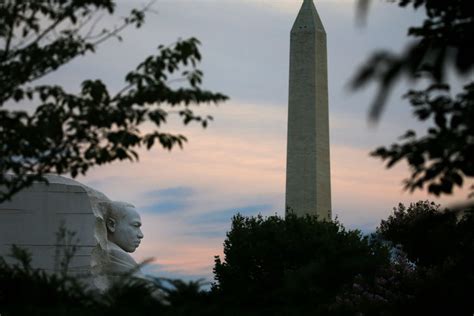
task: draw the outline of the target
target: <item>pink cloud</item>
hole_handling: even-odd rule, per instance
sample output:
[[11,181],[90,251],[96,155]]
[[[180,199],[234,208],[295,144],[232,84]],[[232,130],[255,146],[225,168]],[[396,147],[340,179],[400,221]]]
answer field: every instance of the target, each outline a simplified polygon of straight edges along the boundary
[[[153,256],[163,270],[181,274],[210,276],[215,255],[222,255],[223,237],[206,237],[206,232],[230,230],[230,223],[193,223],[190,218],[223,210],[262,204],[272,205],[274,212],[284,215],[285,166],[286,156],[286,107],[234,103],[217,108],[203,108],[216,116],[216,122],[206,130],[196,127],[184,128],[172,121],[168,128],[184,133],[189,139],[183,150],[175,150],[170,153],[157,148],[150,151],[140,150],[140,163],[120,163],[94,169],[85,180],[94,183],[102,183],[100,189],[112,198],[133,202],[140,210],[160,200],[144,194],[154,190],[184,186],[192,188],[193,193],[186,197],[186,203],[182,210],[165,214],[142,213],[145,236],[144,241],[135,256],[139,261]],[[401,202],[407,203],[423,199],[435,200],[446,205],[467,196],[466,190],[457,191],[454,196],[437,200],[423,192],[418,192],[412,195],[402,192],[400,181],[409,174],[403,165],[387,171],[379,161],[368,156],[369,149],[356,148],[349,145],[331,145],[332,197],[334,214],[347,226],[373,230],[381,218],[386,218],[394,206]],[[349,126],[346,118],[342,123],[334,116],[330,124],[336,126]]]

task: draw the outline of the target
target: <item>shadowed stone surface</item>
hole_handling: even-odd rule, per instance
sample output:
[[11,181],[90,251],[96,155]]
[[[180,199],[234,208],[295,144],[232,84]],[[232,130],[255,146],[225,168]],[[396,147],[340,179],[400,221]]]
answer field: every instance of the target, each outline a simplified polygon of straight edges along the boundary
[[[32,266],[50,272],[59,272],[59,264],[63,258],[64,252],[74,244],[77,248],[75,254],[70,262],[69,273],[90,275],[91,267],[91,253],[98,243],[101,228],[97,220],[99,212],[97,203],[109,200],[105,195],[73,180],[55,175],[46,175],[49,185],[45,183],[36,183],[16,194],[11,201],[0,204],[0,255],[7,259],[6,255],[10,252],[10,248],[14,244],[29,251],[32,255]],[[58,239],[57,234],[62,224],[68,231],[76,233],[73,238]]]

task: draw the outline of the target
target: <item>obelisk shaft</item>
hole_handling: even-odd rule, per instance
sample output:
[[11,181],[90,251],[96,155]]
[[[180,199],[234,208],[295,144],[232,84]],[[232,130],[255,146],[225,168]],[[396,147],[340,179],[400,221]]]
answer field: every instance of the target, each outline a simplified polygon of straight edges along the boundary
[[286,196],[286,209],[301,217],[306,214],[317,215],[319,219],[326,220],[331,218],[330,156],[329,147],[328,89],[326,33],[312,0],[305,0],[301,8],[291,31],[289,93],[287,155]]

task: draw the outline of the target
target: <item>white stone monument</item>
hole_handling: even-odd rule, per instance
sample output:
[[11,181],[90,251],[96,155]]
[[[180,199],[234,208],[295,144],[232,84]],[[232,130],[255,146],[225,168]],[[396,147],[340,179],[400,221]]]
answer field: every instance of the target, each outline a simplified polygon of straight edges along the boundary
[[101,290],[107,289],[115,281],[119,281],[125,276],[131,276],[145,280],[147,279],[142,273],[137,263],[129,253],[134,252],[141,242],[143,235],[141,228],[142,224],[140,216],[133,205],[124,202],[110,201],[104,201],[99,204],[101,211],[102,218],[104,221],[107,233],[107,242],[103,245],[99,245],[93,250],[91,263],[95,286]]
[[[0,204],[0,255],[6,259],[12,245],[14,244],[29,251],[32,255],[32,266],[50,273],[60,273],[62,261],[68,249],[75,246],[76,250],[69,263],[68,274],[82,276],[93,283],[100,289],[105,290],[110,284],[110,279],[121,273],[133,272],[134,276],[142,277],[138,265],[129,254],[137,248],[143,235],[140,229],[141,219],[133,206],[127,203],[112,201],[102,193],[71,179],[55,175],[46,175],[49,184],[38,182],[14,195],[11,201]],[[71,240],[57,238],[61,227],[76,234]]]
[[331,220],[331,199],[329,135],[327,62],[326,33],[312,0],[304,0],[291,31],[289,93],[286,186],[286,205],[287,211],[293,212],[300,217],[306,214],[317,215],[320,220]]

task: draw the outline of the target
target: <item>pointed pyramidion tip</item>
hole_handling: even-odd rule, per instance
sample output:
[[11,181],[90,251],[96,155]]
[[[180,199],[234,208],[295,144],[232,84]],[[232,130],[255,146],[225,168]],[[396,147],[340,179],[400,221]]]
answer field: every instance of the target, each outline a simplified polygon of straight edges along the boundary
[[304,33],[325,32],[325,30],[321,20],[314,4],[313,0],[304,0],[296,19],[292,28],[291,33]]

